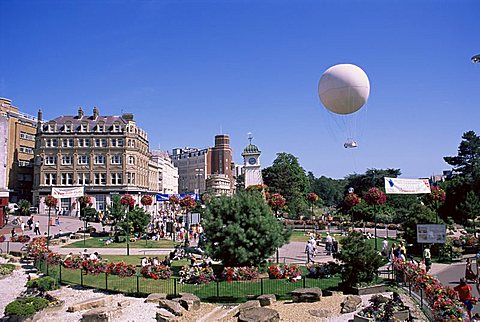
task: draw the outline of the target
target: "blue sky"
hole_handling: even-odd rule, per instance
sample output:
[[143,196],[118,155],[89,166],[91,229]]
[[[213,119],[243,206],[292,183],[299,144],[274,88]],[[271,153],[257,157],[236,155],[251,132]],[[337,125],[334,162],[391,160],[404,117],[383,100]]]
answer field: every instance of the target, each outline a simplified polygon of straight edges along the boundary
[[[94,105],[105,115],[133,112],[139,125],[149,133],[150,147],[167,150],[184,146],[206,147],[213,145],[214,134],[230,134],[236,162],[241,162],[241,152],[247,143],[247,132],[253,132],[255,142],[262,151],[262,165],[270,165],[278,152],[288,152],[298,157],[302,166],[315,174],[338,178],[354,172],[361,173],[368,168],[401,168],[404,177],[425,177],[449,168],[443,161],[443,156],[456,154],[462,133],[472,129],[479,134],[480,66],[470,63],[470,57],[480,52],[479,23],[480,1],[140,1],[20,1],[0,0],[0,96],[9,98],[24,112],[35,115],[41,107],[46,118],[75,114],[79,105],[90,113]],[[359,148],[347,150],[342,146],[347,134],[342,121],[325,111],[317,96],[318,79],[327,68],[338,63],[353,63],[364,69],[370,78],[371,94],[365,109],[347,121],[357,123]]]

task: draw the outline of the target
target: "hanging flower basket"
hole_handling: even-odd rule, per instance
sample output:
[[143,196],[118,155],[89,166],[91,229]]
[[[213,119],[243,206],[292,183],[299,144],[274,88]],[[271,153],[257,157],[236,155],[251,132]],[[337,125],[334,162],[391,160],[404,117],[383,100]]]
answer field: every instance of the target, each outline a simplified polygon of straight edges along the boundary
[[188,211],[195,208],[196,207],[196,203],[194,199],[188,195],[186,196],[180,200],[180,205]]
[[145,206],[148,206],[153,204],[153,200],[152,196],[148,195],[143,195],[145,196],[142,196],[141,200],[141,204]]
[[51,208],[56,206],[58,202],[58,200],[51,195],[47,195],[49,196],[46,196],[44,202],[47,207]]
[[365,202],[369,205],[383,205],[386,201],[386,195],[380,189],[373,187],[375,188],[370,188],[364,196]]
[[361,199],[354,193],[349,193],[344,199],[344,201],[345,205],[349,208],[351,208],[357,205],[361,202]]
[[178,196],[176,195],[170,195],[169,199],[169,203],[174,205],[178,205],[180,202],[180,200]]
[[122,205],[127,206],[131,209],[135,206],[135,201],[132,195],[128,194],[126,194],[122,196],[120,201]]
[[307,194],[307,199],[310,203],[314,203],[318,201],[319,197],[318,195],[312,192]]

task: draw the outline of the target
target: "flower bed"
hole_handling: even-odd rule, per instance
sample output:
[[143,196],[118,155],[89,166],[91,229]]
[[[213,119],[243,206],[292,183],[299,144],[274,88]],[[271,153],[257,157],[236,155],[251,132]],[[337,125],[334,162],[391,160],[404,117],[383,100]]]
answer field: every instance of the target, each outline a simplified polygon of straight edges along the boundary
[[198,284],[207,283],[211,282],[215,280],[215,276],[212,268],[208,267],[203,268],[195,266],[190,267],[188,266],[183,266],[179,273],[180,277],[180,283],[193,284]]
[[405,282],[410,283],[416,291],[422,290],[425,294],[425,298],[432,309],[436,321],[459,321],[464,320],[467,316],[466,310],[461,302],[457,300],[457,296],[455,291],[449,287],[443,286],[440,281],[428,274],[420,266],[413,263],[407,263],[401,260],[396,259],[394,262],[394,269],[403,273]]
[[[381,295],[376,295],[372,296],[370,300],[371,304],[356,314],[354,321],[358,320],[367,321],[404,321],[408,320],[409,316],[409,309],[403,303],[400,298],[398,294],[394,292],[391,299],[385,297]],[[358,317],[357,316],[365,319],[355,319]]]
[[253,267],[225,267],[221,275],[223,279],[224,279],[228,282],[237,281],[252,280],[258,278],[258,268],[251,266]]
[[19,236],[15,236],[10,238],[10,242],[18,242],[25,243],[30,241],[30,237],[27,235],[21,235]]
[[292,282],[298,281],[301,277],[301,272],[300,267],[296,265],[291,265],[285,264],[283,265],[272,265],[268,267],[268,274],[270,279],[287,279]]
[[105,272],[112,275],[116,275],[120,277],[128,277],[132,276],[136,274],[136,269],[135,265],[129,264],[123,263],[125,262],[112,263],[108,263],[108,264],[104,262],[105,267],[104,272]]
[[160,279],[166,279],[170,278],[171,274],[171,272],[170,268],[164,265],[146,265],[148,266],[143,266],[140,271],[140,273],[143,277],[147,278],[151,278],[155,280]]

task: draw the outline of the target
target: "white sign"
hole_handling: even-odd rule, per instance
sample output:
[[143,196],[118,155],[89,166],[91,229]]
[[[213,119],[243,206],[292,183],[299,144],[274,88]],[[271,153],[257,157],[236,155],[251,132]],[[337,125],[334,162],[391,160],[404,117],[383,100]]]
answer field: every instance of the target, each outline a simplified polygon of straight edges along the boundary
[[391,178],[385,177],[385,190],[387,194],[427,194],[431,193],[429,179],[409,179]]
[[67,198],[80,197],[84,196],[84,188],[82,185],[82,187],[62,188],[58,188],[52,187],[52,190],[51,195],[56,198]]
[[438,244],[444,244],[446,240],[446,225],[440,224],[417,224],[417,243]]

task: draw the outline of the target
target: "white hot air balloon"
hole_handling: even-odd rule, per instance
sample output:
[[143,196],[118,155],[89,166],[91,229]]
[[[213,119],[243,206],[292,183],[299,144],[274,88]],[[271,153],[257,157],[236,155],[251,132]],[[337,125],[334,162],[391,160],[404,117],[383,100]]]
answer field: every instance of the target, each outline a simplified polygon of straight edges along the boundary
[[354,130],[349,124],[349,115],[358,111],[364,106],[368,99],[370,92],[370,85],[369,80],[365,72],[357,66],[352,64],[340,64],[331,67],[324,72],[318,84],[318,94],[323,105],[331,112],[335,114],[341,115],[346,126],[346,130],[350,136],[344,146],[347,148],[353,148],[358,146],[356,141],[353,138]]

